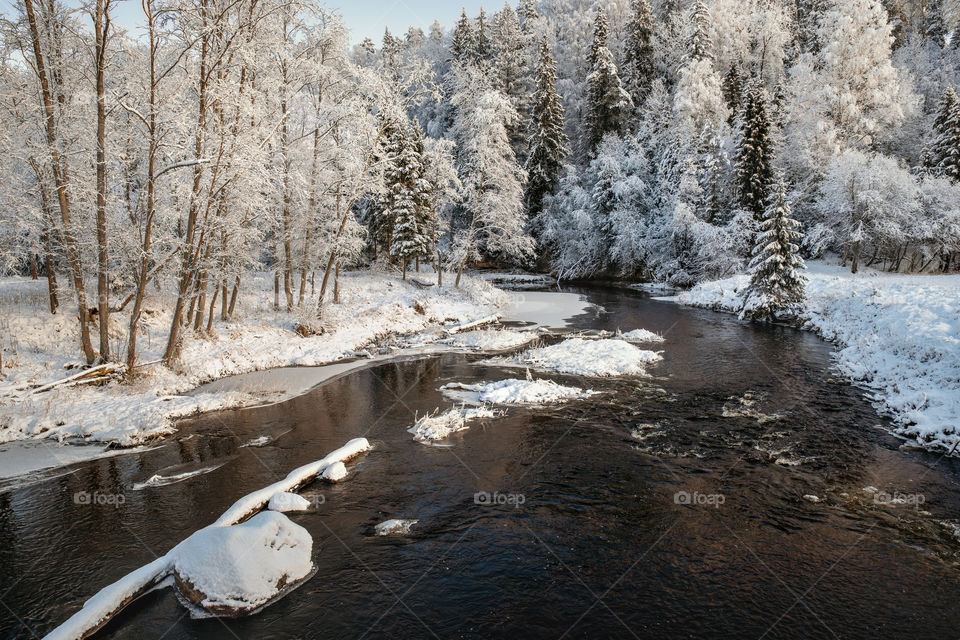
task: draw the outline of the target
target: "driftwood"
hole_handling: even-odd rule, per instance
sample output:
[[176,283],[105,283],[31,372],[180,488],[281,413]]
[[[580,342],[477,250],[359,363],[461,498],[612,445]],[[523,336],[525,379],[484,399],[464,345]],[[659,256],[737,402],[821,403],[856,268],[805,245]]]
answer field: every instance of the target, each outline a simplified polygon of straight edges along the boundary
[[485,317],[472,322],[454,325],[449,327],[445,327],[444,331],[448,334],[452,335],[460,332],[495,323],[499,321],[501,316],[498,314]]
[[427,289],[436,286],[434,283],[419,279],[415,278],[409,278],[408,281],[412,284],[418,288],[423,289]]
[[27,389],[28,393],[37,394],[59,388],[73,387],[88,384],[95,384],[119,377],[126,369],[124,365],[115,363],[106,363],[80,372],[57,381],[34,387]]

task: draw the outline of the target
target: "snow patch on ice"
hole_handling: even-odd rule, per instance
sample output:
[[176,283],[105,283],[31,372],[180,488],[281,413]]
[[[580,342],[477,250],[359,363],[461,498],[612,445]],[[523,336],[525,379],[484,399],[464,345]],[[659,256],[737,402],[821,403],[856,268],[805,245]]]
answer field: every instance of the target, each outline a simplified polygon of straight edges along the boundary
[[156,473],[147,480],[143,482],[133,484],[132,489],[136,491],[152,487],[160,487],[178,483],[196,476],[205,474],[217,470],[227,462],[224,462],[219,464],[181,473],[164,476]]
[[537,338],[537,334],[527,331],[500,330],[478,330],[459,333],[442,340],[441,343],[455,348],[482,351],[502,351],[525,346]]
[[660,335],[645,329],[639,328],[628,332],[620,334],[618,337],[623,340],[633,343],[662,343],[666,340]]
[[531,380],[508,379],[492,382],[485,382],[476,384],[450,383],[440,387],[444,394],[469,403],[486,403],[500,405],[539,405],[563,403],[569,400],[588,397],[599,393],[594,391],[562,385],[550,380]]
[[504,361],[505,365],[526,366],[538,369],[570,374],[595,377],[638,375],[646,375],[646,367],[663,359],[659,353],[641,349],[623,340],[610,339],[588,340],[580,338],[572,338],[546,347],[534,348]]
[[412,434],[415,440],[426,442],[443,440],[453,433],[469,428],[468,423],[472,420],[483,418],[496,418],[502,413],[486,407],[469,408],[461,407],[455,407],[445,412],[429,414],[418,419],[408,431]]

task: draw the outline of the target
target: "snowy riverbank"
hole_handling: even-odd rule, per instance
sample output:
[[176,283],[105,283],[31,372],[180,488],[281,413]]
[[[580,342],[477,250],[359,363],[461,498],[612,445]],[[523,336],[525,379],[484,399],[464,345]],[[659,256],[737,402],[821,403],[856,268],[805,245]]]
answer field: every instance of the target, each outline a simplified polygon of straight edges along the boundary
[[[866,270],[856,275],[838,266],[815,262],[809,265],[807,295],[803,315],[805,327],[836,343],[838,349],[834,357],[838,371],[869,390],[868,395],[879,411],[893,418],[898,433],[925,446],[953,447],[960,430],[960,276],[912,276],[889,274]],[[700,284],[690,291],[669,299],[683,304],[729,311],[739,311],[740,291],[749,283],[746,275]]]
[[[0,386],[0,442],[37,438],[72,439],[133,445],[173,432],[172,420],[195,413],[261,402],[261,395],[241,392],[183,395],[203,383],[236,374],[284,366],[316,366],[363,354],[367,345],[394,335],[416,333],[438,324],[472,322],[500,312],[510,303],[510,296],[480,279],[467,277],[459,289],[452,287],[420,289],[389,274],[353,273],[341,277],[341,305],[328,304],[324,319],[326,334],[303,338],[294,331],[298,313],[273,310],[273,276],[264,274],[248,279],[234,320],[215,323],[211,336],[189,336],[177,372],[158,365],[144,367],[134,381],[125,385],[113,382],[103,387],[56,389],[43,393],[29,393],[26,388],[64,378],[74,372],[65,368],[79,361],[74,316],[64,311],[54,316],[45,311],[45,282],[18,278],[0,279],[0,347],[4,355]],[[142,323],[140,362],[149,363],[160,359],[170,318],[167,301],[149,298]],[[110,327],[119,348],[125,343],[125,318]],[[435,278],[434,274],[417,274],[420,280]],[[313,307],[309,298],[304,307]]]

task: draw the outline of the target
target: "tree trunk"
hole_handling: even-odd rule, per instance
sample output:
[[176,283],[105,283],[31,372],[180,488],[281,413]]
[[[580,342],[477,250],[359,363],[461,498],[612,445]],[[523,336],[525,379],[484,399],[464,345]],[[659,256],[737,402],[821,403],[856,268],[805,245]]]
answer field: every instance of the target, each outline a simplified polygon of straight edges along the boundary
[[108,255],[106,220],[106,197],[107,187],[105,142],[107,113],[105,95],[106,54],[111,23],[109,15],[111,0],[96,0],[94,15],[97,112],[96,153],[96,219],[98,268],[97,272],[98,306],[100,349],[100,359],[105,362],[110,359],[109,328],[110,304],[109,306]]
[[239,274],[236,278],[234,286],[231,294],[229,307],[228,312],[229,317],[232,318],[234,314],[236,305],[238,298],[239,291],[241,280]]
[[340,304],[340,292],[339,285],[340,265],[338,262],[335,269],[334,282],[334,304]]
[[37,254],[31,253],[30,259],[31,277],[32,280],[39,280],[39,269],[38,265]]
[[53,98],[47,75],[44,57],[41,50],[39,30],[33,6],[33,0],[24,0],[31,36],[37,72],[41,86],[41,94],[45,116],[46,140],[56,187],[63,228],[63,242],[72,275],[77,301],[81,348],[88,364],[92,364],[96,358],[91,344],[88,319],[88,311],[81,258],[73,232],[68,189],[68,171],[60,151],[56,131],[56,122]]

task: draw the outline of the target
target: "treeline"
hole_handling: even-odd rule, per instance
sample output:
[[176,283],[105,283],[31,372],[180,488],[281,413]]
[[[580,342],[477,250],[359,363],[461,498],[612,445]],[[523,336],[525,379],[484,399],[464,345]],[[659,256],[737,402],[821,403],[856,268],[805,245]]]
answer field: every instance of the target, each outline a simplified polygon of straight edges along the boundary
[[113,23],[117,0],[90,0],[75,10],[51,0],[23,0],[3,23],[0,77],[0,270],[47,277],[51,311],[76,313],[85,358],[137,363],[137,337],[146,300],[160,290],[173,312],[163,360],[175,364],[187,335],[202,336],[232,317],[250,271],[267,268],[275,275],[274,306],[295,312],[306,330],[321,319],[342,267],[379,261],[403,274],[422,267],[460,272],[471,262],[549,266],[561,277],[619,276],[687,284],[747,268],[764,233],[793,237],[805,257],[836,253],[855,270],[862,264],[898,270],[955,270],[960,252],[960,112],[956,95],[960,42],[941,0],[686,0],[634,1],[534,0],[462,18],[448,31],[441,24],[353,46],[339,17],[310,0],[142,0],[143,29],[127,34]]

